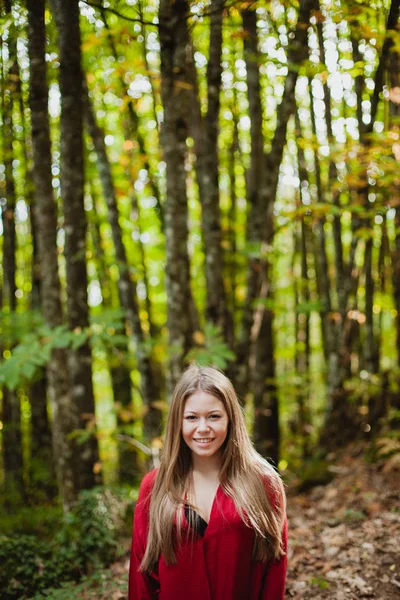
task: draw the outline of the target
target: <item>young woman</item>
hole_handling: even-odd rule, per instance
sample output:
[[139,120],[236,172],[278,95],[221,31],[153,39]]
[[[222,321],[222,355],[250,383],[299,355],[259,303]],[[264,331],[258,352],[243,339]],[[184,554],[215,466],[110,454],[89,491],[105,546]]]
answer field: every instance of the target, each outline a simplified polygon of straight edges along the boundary
[[192,366],[185,371],[174,392],[167,423],[165,442],[160,466],[143,478],[135,513],[129,580],[129,600],[283,600],[285,591],[287,533],[284,490],[278,474],[254,449],[249,439],[240,405],[231,382],[215,368]]

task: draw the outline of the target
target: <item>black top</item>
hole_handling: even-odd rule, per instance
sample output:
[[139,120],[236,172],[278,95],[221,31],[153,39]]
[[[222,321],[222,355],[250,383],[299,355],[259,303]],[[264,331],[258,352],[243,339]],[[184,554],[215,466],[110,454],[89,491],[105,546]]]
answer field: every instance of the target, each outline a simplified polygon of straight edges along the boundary
[[196,533],[202,537],[204,536],[207,527],[207,523],[196,511],[189,506],[185,504],[185,516],[187,521],[189,525]]

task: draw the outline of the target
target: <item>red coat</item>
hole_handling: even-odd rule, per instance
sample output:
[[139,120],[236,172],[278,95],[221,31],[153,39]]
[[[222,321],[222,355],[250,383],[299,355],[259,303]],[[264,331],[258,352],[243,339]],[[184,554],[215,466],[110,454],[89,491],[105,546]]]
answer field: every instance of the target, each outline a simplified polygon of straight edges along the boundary
[[[150,493],[155,479],[156,469],[143,478],[134,517],[134,527],[129,576],[129,600],[284,600],[287,559],[286,555],[278,561],[273,561],[268,564],[252,561],[252,554],[254,531],[243,523],[232,500],[225,494],[221,486],[218,488],[211,511],[209,523],[203,538],[195,533],[179,547],[176,565],[167,566],[161,555],[156,571],[150,574],[138,572],[138,568],[144,554],[147,539]],[[287,524],[285,520],[284,529],[284,547],[287,548]]]

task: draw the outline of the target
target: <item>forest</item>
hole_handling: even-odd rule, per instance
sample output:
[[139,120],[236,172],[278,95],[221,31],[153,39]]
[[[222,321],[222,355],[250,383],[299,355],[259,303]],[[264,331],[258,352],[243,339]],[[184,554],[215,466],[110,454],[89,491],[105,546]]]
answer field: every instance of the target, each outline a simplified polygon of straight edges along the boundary
[[163,443],[163,428],[173,388],[187,363],[214,365],[226,373],[236,388],[256,450],[274,463],[288,486],[288,504],[293,526],[287,594],[293,598],[395,598],[400,589],[399,512],[400,426],[400,61],[399,0],[48,0],[1,0],[0,13],[0,599],[126,598],[126,566],[133,509],[141,477],[158,462]]

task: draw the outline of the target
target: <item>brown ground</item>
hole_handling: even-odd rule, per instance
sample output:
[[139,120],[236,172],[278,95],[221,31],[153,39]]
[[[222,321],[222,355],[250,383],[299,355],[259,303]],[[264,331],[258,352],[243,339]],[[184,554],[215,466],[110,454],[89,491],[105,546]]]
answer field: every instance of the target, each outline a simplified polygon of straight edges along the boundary
[[358,456],[360,448],[350,448],[337,461],[335,467],[335,479],[326,486],[317,487],[305,494],[295,495],[289,490],[288,507],[290,534],[289,564],[287,598],[309,600],[357,600],[363,598],[372,598],[376,600],[392,600],[400,598],[400,471],[394,471],[386,473],[374,465],[368,465],[362,456]]

